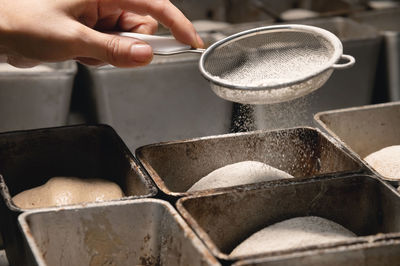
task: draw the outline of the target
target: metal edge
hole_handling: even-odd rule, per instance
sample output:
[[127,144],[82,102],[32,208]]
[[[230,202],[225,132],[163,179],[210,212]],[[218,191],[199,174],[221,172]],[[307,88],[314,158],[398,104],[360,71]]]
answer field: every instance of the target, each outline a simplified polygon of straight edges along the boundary
[[351,150],[340,141],[331,135],[325,132],[318,128],[315,129],[326,139],[340,150],[341,150],[344,155],[352,160],[359,165],[359,171],[356,172],[358,173],[362,173],[370,175],[375,173],[372,173],[370,168],[367,166],[365,162],[358,157],[353,154],[355,153]]
[[158,191],[155,184],[153,182],[151,177],[141,165],[140,163],[127,146],[115,129],[109,125],[99,124],[95,126],[102,127],[113,132],[118,141],[121,145],[122,149],[130,163],[131,167],[131,169],[137,171],[140,175],[144,182],[146,187],[149,191],[149,193],[144,195],[128,196],[127,199],[131,199],[152,197],[156,195],[157,195]]

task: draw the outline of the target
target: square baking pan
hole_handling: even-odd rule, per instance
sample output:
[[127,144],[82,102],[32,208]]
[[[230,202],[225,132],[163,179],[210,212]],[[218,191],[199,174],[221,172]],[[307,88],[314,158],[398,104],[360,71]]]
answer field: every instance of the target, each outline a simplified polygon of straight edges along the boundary
[[[224,192],[190,196],[182,198],[177,201],[177,208],[184,218],[204,242],[215,256],[226,261],[231,261],[260,257],[272,257],[293,254],[306,251],[321,251],[326,248],[345,247],[378,241],[388,240],[400,237],[400,202],[399,193],[390,185],[373,176],[361,175],[323,177],[301,180],[295,182],[283,181],[264,184],[257,184]],[[273,251],[268,251],[255,255],[234,256],[229,254],[233,249],[250,235],[272,224],[291,218],[304,216],[318,216],[336,222],[351,231],[358,236],[335,242],[316,245],[311,243],[307,246]]]
[[37,265],[41,266],[50,265],[176,265],[191,265],[197,266],[214,265],[220,265],[217,259],[213,257],[204,245],[196,236],[172,206],[167,202],[154,199],[138,199],[138,200],[114,202],[83,208],[71,207],[56,211],[52,210],[45,210],[29,212],[20,215],[19,222],[31,255],[28,265]]
[[[26,210],[15,205],[12,200],[13,196],[25,190],[42,185],[50,178],[56,176],[71,176],[83,178],[100,178],[112,181],[118,184],[126,196],[120,200],[148,197],[156,195],[157,190],[151,180],[140,167],[136,160],[116,133],[111,127],[103,125],[89,126],[85,125],[12,132],[0,134],[0,190],[2,198],[0,205],[0,224],[6,252],[11,265],[23,265],[22,246],[22,237],[17,225],[17,215]],[[80,208],[86,205],[80,203]]]
[[160,189],[169,196],[178,197],[190,194],[186,192],[192,185],[212,171],[226,165],[249,160],[262,162],[277,168],[290,174],[297,178],[309,178],[313,176],[345,172],[360,172],[365,168],[362,163],[348,155],[340,145],[332,141],[318,129],[308,128],[294,128],[274,131],[260,131],[230,134],[178,141],[168,142],[143,146],[136,150],[136,156]]
[[[347,147],[352,154],[362,160],[368,155],[385,147],[400,144],[400,102],[371,105],[322,112],[315,115],[315,120],[330,134]],[[375,174],[386,180],[397,182],[397,180],[381,176],[380,174],[375,172]],[[369,167],[368,163],[364,163]]]

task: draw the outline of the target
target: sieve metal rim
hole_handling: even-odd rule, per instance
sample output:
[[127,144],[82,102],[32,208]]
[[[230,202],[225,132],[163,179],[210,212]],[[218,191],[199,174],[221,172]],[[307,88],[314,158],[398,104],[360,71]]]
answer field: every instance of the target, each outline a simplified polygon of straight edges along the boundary
[[[204,78],[210,82],[219,86],[235,90],[244,91],[252,90],[255,91],[259,91],[283,88],[299,83],[304,82],[316,76],[321,74],[329,69],[334,68],[334,64],[340,59],[343,54],[343,47],[341,42],[337,36],[326,30],[318,27],[299,24],[287,24],[283,25],[277,25],[260,27],[244,31],[234,34],[216,42],[213,44],[203,52],[199,61],[199,69]],[[260,32],[271,31],[275,31],[278,30],[291,30],[301,32],[299,31],[315,34],[325,39],[331,43],[333,47],[333,53],[329,61],[322,65],[319,69],[300,79],[293,80],[289,82],[283,82],[277,85],[271,86],[250,86],[236,85],[232,83],[224,82],[220,80],[216,80],[215,76],[206,71],[204,65],[210,53],[214,51],[217,48],[226,43],[246,36],[252,34],[256,34]]]

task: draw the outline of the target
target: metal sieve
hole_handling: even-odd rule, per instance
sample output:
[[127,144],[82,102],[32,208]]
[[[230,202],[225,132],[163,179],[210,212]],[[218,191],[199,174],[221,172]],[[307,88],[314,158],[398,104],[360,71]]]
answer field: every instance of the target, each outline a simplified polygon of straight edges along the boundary
[[[154,50],[155,54],[167,55],[188,52],[197,52],[202,53],[199,64],[199,68],[202,74],[210,83],[213,90],[219,97],[231,101],[246,104],[268,104],[288,101],[305,95],[321,87],[327,80],[335,69],[341,69],[349,67],[355,63],[355,59],[351,56],[342,54],[343,48],[339,39],[333,34],[321,28],[310,26],[294,25],[280,25],[257,28],[238,33],[216,42],[207,49],[188,49],[188,46],[176,47],[170,43],[161,47],[171,46],[166,49]],[[154,49],[161,46],[150,42]],[[346,62],[338,63],[339,59]],[[151,38],[159,38],[155,36]]]

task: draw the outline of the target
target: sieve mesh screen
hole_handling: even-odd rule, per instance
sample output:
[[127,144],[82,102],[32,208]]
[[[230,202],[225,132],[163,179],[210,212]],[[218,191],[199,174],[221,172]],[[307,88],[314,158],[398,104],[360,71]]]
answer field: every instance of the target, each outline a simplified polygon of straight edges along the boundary
[[247,87],[272,87],[294,82],[298,81],[317,73],[325,67],[329,67],[335,48],[329,40],[315,33],[305,31],[286,29],[281,29],[277,30],[267,30],[254,32],[240,36],[218,46],[207,54],[204,60],[204,70],[210,74],[214,80],[229,84],[234,86]]

